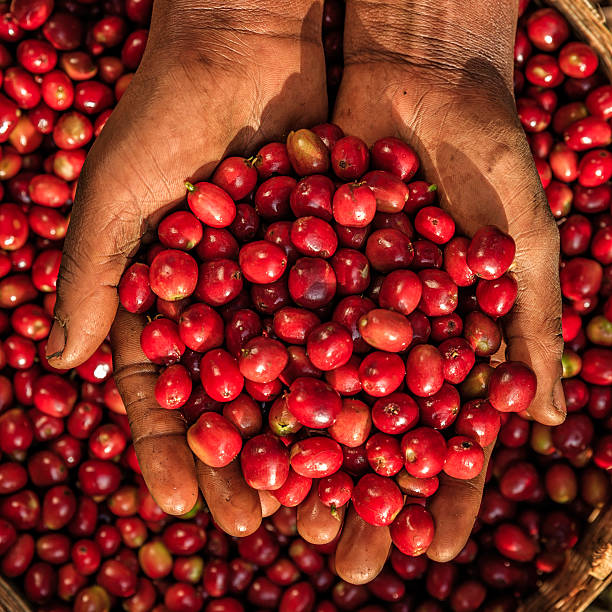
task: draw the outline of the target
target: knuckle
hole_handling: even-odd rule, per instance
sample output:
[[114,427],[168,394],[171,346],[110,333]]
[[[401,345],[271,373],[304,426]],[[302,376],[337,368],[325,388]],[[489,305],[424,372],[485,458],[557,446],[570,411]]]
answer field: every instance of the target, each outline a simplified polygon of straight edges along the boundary
[[261,519],[248,513],[244,513],[243,515],[237,516],[230,528],[229,534],[235,537],[245,537],[251,534],[257,530],[261,522]]
[[142,362],[138,363],[122,364],[115,367],[114,374],[115,381],[121,393],[132,397],[125,397],[124,400],[136,397],[146,397],[146,392],[148,379],[154,383],[158,369],[150,362]]
[[452,561],[457,555],[461,550],[461,548],[455,549],[458,547],[451,547],[446,545],[442,545],[442,546],[431,548],[427,553],[428,558],[435,562],[442,563],[446,563]]

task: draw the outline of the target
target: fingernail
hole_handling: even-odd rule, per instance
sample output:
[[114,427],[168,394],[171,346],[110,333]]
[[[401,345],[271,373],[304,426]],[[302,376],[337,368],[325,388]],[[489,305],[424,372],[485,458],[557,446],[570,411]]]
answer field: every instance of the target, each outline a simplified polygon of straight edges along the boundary
[[566,413],[566,405],[562,383],[560,378],[555,384],[553,388],[552,401],[554,407],[557,412],[565,417]]
[[62,354],[65,344],[65,328],[56,320],[53,325],[49,335],[46,349],[47,359],[58,357]]

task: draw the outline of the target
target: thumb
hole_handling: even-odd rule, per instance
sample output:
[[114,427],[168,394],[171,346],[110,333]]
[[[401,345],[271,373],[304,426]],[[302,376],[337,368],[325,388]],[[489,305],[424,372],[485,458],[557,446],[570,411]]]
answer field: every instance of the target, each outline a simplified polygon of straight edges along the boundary
[[513,233],[517,248],[515,263],[515,272],[518,285],[518,295],[514,307],[504,320],[504,328],[507,344],[506,356],[508,360],[524,362],[532,368],[537,378],[537,388],[536,395],[529,409],[529,414],[538,421],[547,425],[557,425],[564,421],[566,411],[565,400],[561,381],[563,342],[561,330],[561,314],[562,306],[558,267],[559,239],[557,227],[546,211],[542,212],[542,218],[529,227],[521,227]]
[[[449,198],[447,205],[453,213],[458,225],[472,235],[479,227],[490,224],[497,225],[512,236],[517,247],[512,271],[518,284],[518,295],[513,309],[504,318],[504,329],[507,346],[506,357],[510,360],[522,361],[532,368],[537,378],[537,392],[529,410],[533,418],[546,425],[557,425],[564,420],[566,410],[561,382],[563,342],[561,332],[561,295],[559,279],[559,233],[548,204],[523,132],[514,114],[506,112],[481,118],[476,124],[468,122],[464,132],[471,137],[470,142],[456,142],[457,150],[442,145],[437,152],[438,185]],[[504,107],[498,104],[495,113]],[[473,142],[480,143],[476,151]]]
[[133,203],[118,201],[102,201],[93,194],[103,192],[93,188],[85,173],[80,177],[72,215],[65,241],[58,279],[54,321],[47,345],[48,358],[53,367],[68,368],[75,367],[87,359],[103,341],[108,334],[118,306],[117,286],[130,253],[138,244],[144,228],[143,218]]

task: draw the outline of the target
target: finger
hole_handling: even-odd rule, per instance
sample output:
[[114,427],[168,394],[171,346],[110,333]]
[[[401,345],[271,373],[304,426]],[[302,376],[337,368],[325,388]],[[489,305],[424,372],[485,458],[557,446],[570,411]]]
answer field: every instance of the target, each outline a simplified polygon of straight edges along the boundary
[[365,522],[351,507],[348,511],[344,526],[335,555],[335,568],[339,577],[352,584],[364,584],[374,579],[381,571],[387,559],[391,545],[391,538],[388,526],[376,527]]
[[519,289],[514,309],[503,319],[507,345],[506,355],[509,360],[524,362],[532,368],[537,378],[536,395],[529,409],[529,414],[536,420],[546,425],[558,425],[565,419],[566,407],[561,380],[563,343],[561,328],[561,315],[562,305],[558,269],[558,231],[554,224],[541,223],[530,228],[521,229],[515,236],[517,251],[515,262],[516,274]]
[[223,468],[213,468],[197,460],[198,481],[210,511],[217,525],[231,536],[246,536],[254,532],[260,526],[262,515],[260,499],[257,491],[248,486],[243,477],[238,460],[235,460]]
[[[517,280],[518,294],[515,306],[503,320],[507,345],[506,358],[521,361],[532,367],[537,379],[537,392],[529,410],[531,416],[545,425],[557,425],[564,420],[566,411],[561,382],[561,360],[563,345],[561,330],[561,296],[559,278],[559,232],[548,205],[523,132],[518,128],[516,116],[503,115],[491,124],[491,133],[497,135],[498,143],[488,134],[474,133],[472,142],[480,141],[477,153],[469,142],[457,144],[460,149],[474,153],[469,159],[455,151],[446,152],[443,146],[437,153],[437,176],[442,193],[447,195],[446,203],[459,224],[469,235],[484,225],[493,223],[509,233],[516,243],[516,253],[511,272]],[[453,153],[463,170],[452,163]],[[479,202],[472,207],[474,195]]]
[[281,504],[269,491],[259,490],[258,492],[259,496],[261,509],[261,513],[262,517],[266,517],[270,516],[276,512],[280,508]]
[[154,399],[154,389],[157,378],[157,368],[145,357],[140,345],[140,335],[145,323],[143,318],[120,309],[111,331],[111,344],[113,349],[114,373],[116,383],[125,405],[132,433],[135,451],[147,486],[159,506],[167,513],[179,515],[189,511],[197,501],[198,489],[193,456],[186,442],[186,424],[178,410],[167,410],[160,407]]
[[297,508],[297,525],[298,533],[307,541],[313,544],[325,544],[334,540],[342,526],[346,506],[338,508],[333,511],[330,507],[324,505],[319,498],[317,486],[312,486],[311,490],[308,496]]
[[[440,187],[444,205],[450,209],[460,229],[471,235],[480,227],[489,224],[497,225],[512,236],[516,244],[516,253],[511,272],[517,280],[518,294],[515,306],[503,321],[507,345],[506,358],[521,361],[532,367],[537,379],[537,392],[529,410],[532,417],[545,425],[557,425],[564,420],[566,411],[561,382],[561,360],[563,345],[561,330],[561,298],[558,261],[559,247],[559,233],[549,208],[524,135],[514,112],[493,117],[489,122],[489,132],[482,133],[482,121],[476,122],[474,128],[465,130],[471,137],[470,141],[440,146],[436,152],[433,176]],[[477,141],[480,146],[475,150],[472,143]]]
[[70,222],[65,241],[58,279],[55,319],[47,347],[47,354],[52,365],[65,368],[73,367],[87,359],[106,337],[113,321],[118,303],[117,286],[126,263],[128,255],[138,243],[143,229],[143,220],[130,202],[100,202],[100,194],[104,191],[94,187],[90,169],[95,163],[88,159],[80,179]]
[[471,480],[461,480],[450,477],[443,473],[439,475],[440,487],[427,506],[433,516],[435,525],[434,539],[427,552],[427,556],[434,561],[444,562],[452,560],[464,547],[471,533],[480,506],[488,463],[494,444],[485,448],[485,461],[481,473],[475,478]]

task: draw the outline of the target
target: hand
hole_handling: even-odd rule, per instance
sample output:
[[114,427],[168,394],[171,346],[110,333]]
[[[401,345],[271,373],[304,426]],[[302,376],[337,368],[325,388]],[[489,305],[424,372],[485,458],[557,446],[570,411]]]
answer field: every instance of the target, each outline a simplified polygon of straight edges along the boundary
[[237,1],[233,11],[229,1],[218,5],[204,0],[164,0],[156,2],[146,51],[135,77],[91,149],[81,174],[61,265],[54,325],[49,338],[48,352],[55,367],[69,368],[83,362],[107,336],[118,305],[116,288],[129,256],[135,253],[143,236],[172,208],[185,199],[185,180],[198,181],[208,176],[221,158],[233,152],[243,154],[270,140],[282,138],[296,125],[309,125],[326,119],[327,105],[323,52],[320,37],[322,5],[287,0],[274,10]]
[[[70,368],[84,361],[107,336],[118,307],[117,285],[129,257],[137,251],[142,237],[174,206],[185,200],[185,180],[200,180],[208,176],[220,159],[233,152],[245,153],[270,140],[282,140],[295,125],[309,125],[324,121],[327,115],[326,88],[321,38],[322,4],[289,0],[262,8],[263,3],[221,3],[198,0],[158,0],[155,5],[147,49],[139,70],[90,152],[81,175],[61,265],[54,325],[47,349],[54,367]],[[167,512],[178,515],[191,509],[198,496],[198,480],[217,522],[231,534],[244,534],[257,528],[261,515],[256,493],[247,489],[236,463],[217,471],[195,462],[185,440],[186,425],[177,412],[160,409],[153,397],[155,370],[140,351],[141,318],[120,313],[112,333],[116,380],[130,419],[135,446],[145,480],[158,504]],[[216,511],[226,499],[234,510]]]
[[[371,2],[353,0],[347,4],[345,28],[345,69],[333,119],[346,133],[362,137],[369,145],[382,136],[396,135],[416,147],[427,179],[438,185],[443,207],[452,213],[460,233],[470,236],[482,225],[494,224],[511,233],[517,245],[514,273],[519,287],[517,302],[504,324],[507,359],[526,362],[535,370],[539,389],[529,411],[532,418],[548,425],[558,425],[565,417],[565,405],[561,383],[561,299],[558,275],[559,238],[515,110],[513,95],[513,42],[517,16],[515,4],[477,0],[469,5],[455,0],[435,1],[424,0]],[[428,505],[436,522],[436,535],[427,555],[438,562],[453,559],[466,543],[479,507],[487,465],[474,481],[459,481],[441,474],[439,490]],[[382,543],[389,541],[387,528],[371,528],[369,546],[380,551],[380,563],[370,559],[370,563],[381,567],[388,551]],[[350,582],[353,570],[336,560],[336,570]],[[364,539],[352,542],[352,554],[359,555]]]
[[[140,335],[146,321],[140,316],[131,314],[120,307],[111,331],[116,383],[126,404],[136,451],[143,474],[153,497],[163,510],[172,514],[179,514],[187,511],[194,505],[198,494],[198,483],[216,524],[230,535],[245,536],[256,530],[262,518],[275,512],[280,506],[279,502],[268,492],[251,489],[244,480],[238,458],[224,468],[212,468],[197,460],[194,468],[194,458],[186,442],[186,425],[178,410],[165,410],[158,405],[153,394],[158,368],[147,359],[140,346]],[[340,576],[357,584],[368,582],[378,574],[386,561],[391,542],[388,528],[374,527],[364,522],[351,507],[343,527],[345,507],[339,508],[335,514],[320,501],[315,480],[309,495],[297,509],[298,531],[307,541],[317,544],[331,542],[342,531],[336,555],[336,566]]]

